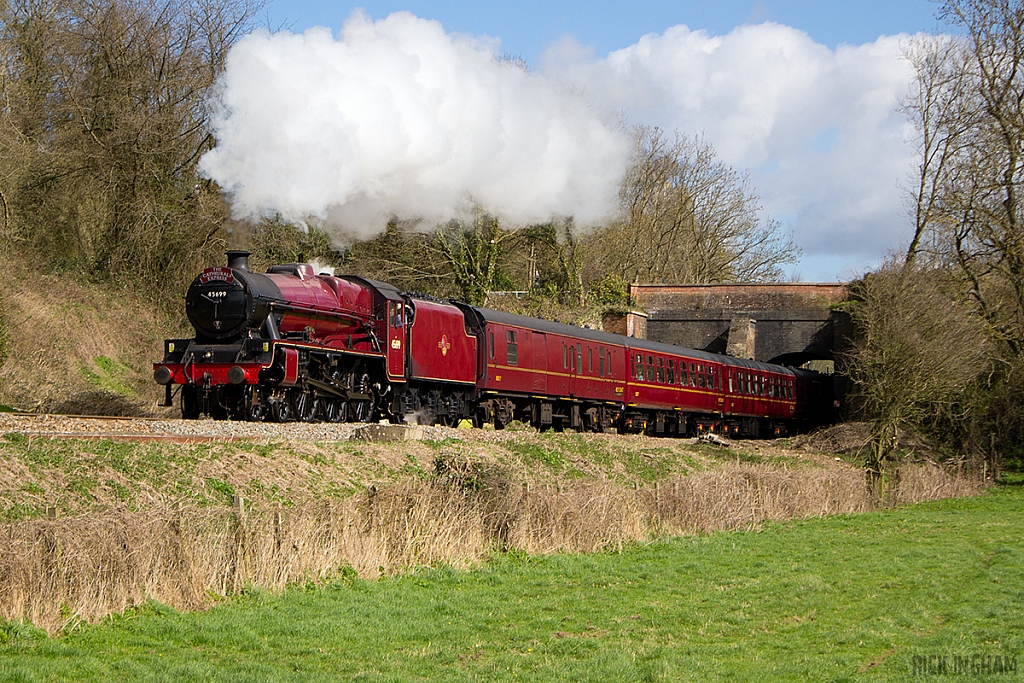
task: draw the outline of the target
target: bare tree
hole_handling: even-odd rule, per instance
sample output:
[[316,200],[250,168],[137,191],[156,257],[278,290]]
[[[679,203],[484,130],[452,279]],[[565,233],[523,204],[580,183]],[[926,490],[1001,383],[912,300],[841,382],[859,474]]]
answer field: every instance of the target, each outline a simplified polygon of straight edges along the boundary
[[[905,259],[906,265],[913,266],[922,247],[922,239],[943,220],[942,204],[944,195],[951,190],[950,183],[955,176],[955,166],[967,143],[974,117],[965,108],[968,101],[971,64],[962,44],[947,36],[924,36],[908,45],[904,55],[915,69],[916,77],[909,96],[903,100],[902,109],[918,130],[918,147],[919,163],[912,191],[914,230]],[[926,250],[934,256],[936,247],[933,240]]]
[[627,280],[702,283],[736,280],[759,281],[779,279],[782,265],[795,262],[800,253],[793,243],[782,236],[778,222],[761,220],[758,199],[751,190],[748,179],[718,160],[713,147],[698,136],[691,138],[677,134],[670,138],[657,128],[638,128],[636,134],[634,161],[624,181],[621,196],[622,222],[603,233],[604,255],[609,271]]
[[985,319],[993,336],[1004,344],[1012,356],[1019,357],[1024,351],[1024,220],[1019,187],[1024,178],[1024,7],[1019,0],[946,0],[939,15],[963,31],[963,37],[918,41],[908,52],[917,72],[916,89],[904,108],[919,130],[921,159],[914,194],[916,229],[905,262],[912,266],[921,254],[936,263],[953,265],[979,314]]
[[868,463],[868,471],[873,490],[881,502],[886,502],[891,491],[894,466],[898,460],[895,450],[901,431],[921,431],[941,414],[954,421],[970,409],[964,396],[971,385],[984,375],[987,367],[987,340],[983,325],[956,291],[955,282],[946,271],[890,265],[854,284],[852,313],[859,335],[847,365],[867,414],[874,420]]

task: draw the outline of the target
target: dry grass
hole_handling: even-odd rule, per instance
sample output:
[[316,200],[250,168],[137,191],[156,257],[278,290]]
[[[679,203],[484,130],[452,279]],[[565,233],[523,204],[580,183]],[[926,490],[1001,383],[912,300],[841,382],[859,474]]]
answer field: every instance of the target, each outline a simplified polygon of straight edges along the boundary
[[981,483],[977,477],[959,470],[949,471],[930,462],[918,465],[901,467],[899,471],[899,477],[896,487],[896,500],[898,504],[904,504],[923,501],[975,495],[981,490]]
[[[421,565],[440,563],[466,567],[497,547],[536,553],[592,551],[664,534],[683,534],[755,527],[765,521],[864,511],[871,507],[862,471],[849,467],[794,469],[738,463],[661,482],[655,487],[632,489],[604,480],[578,480],[534,488],[512,483],[497,470],[480,470],[468,478],[448,469],[428,481],[402,482],[346,500],[287,507],[184,508],[166,505],[147,511],[109,510],[63,519],[29,521],[6,525],[0,532],[0,618],[29,620],[53,633],[80,619],[91,621],[152,599],[183,609],[203,608],[216,598],[252,585],[278,591],[293,582],[325,580],[351,567],[363,578]],[[930,466],[904,467],[898,494],[902,502],[976,493],[980,484]]]
[[[6,359],[0,367],[0,403],[24,410],[70,413],[125,415],[171,414],[156,407],[163,390],[152,381],[151,363],[162,358],[162,339],[170,332],[171,322],[129,289],[121,289],[113,286],[83,285],[69,278],[34,271],[31,277],[11,277],[0,281],[0,299],[3,303],[3,327],[7,332]],[[0,267],[7,272],[19,272],[24,267],[9,258],[0,256]]]

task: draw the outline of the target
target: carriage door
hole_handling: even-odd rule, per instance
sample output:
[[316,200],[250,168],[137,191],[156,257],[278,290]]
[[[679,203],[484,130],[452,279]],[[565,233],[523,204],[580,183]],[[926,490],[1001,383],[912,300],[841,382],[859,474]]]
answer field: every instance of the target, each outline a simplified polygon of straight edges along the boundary
[[574,397],[581,397],[584,393],[585,389],[584,385],[585,381],[584,370],[584,358],[582,344],[577,342],[575,346],[575,361],[572,365],[573,371],[573,376],[572,380],[573,384],[571,394]]
[[735,393],[737,390],[737,380],[734,372],[732,368],[729,368],[727,372],[727,384],[725,388],[726,397],[725,414],[730,414],[736,412],[735,403]]
[[387,369],[389,377],[405,379],[406,333],[405,318],[402,301],[390,300],[388,304],[388,337],[387,360]]
[[546,336],[545,332],[532,332],[532,351],[533,355],[532,390],[537,393],[547,393],[547,361]]

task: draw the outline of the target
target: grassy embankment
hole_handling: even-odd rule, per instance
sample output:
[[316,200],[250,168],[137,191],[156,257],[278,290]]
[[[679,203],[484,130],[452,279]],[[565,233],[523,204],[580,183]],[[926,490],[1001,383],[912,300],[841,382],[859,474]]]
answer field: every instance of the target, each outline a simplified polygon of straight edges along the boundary
[[[24,625],[8,625],[0,634],[0,680],[72,680],[227,681],[588,680],[717,680],[764,681],[921,680],[920,663],[976,656],[1019,661],[1024,640],[1024,489],[1004,486],[979,497],[932,502],[897,510],[773,524],[752,532],[727,532],[661,541],[600,554],[530,557],[517,553],[498,555],[473,572],[434,568],[371,582],[350,576],[324,587],[295,587],[278,597],[255,589],[206,613],[181,614],[155,604],[92,626],[82,626],[55,639]],[[1019,680],[1018,672],[979,679]],[[968,673],[957,680],[978,680]]]
[[[778,444],[746,443],[727,450],[675,440],[507,431],[502,433],[467,431],[438,441],[381,445],[351,442],[235,443],[188,445],[45,439],[10,433],[0,440],[0,467],[10,475],[0,484],[6,522],[0,535],[0,618],[28,620],[52,633],[155,599],[179,609],[197,609],[251,586],[278,591],[298,582],[327,581],[348,570],[366,579],[422,566],[472,566],[497,549],[537,554],[602,550],[665,536],[757,527],[762,522],[865,511],[871,507],[861,469],[818,453],[787,450]],[[906,467],[899,494],[905,502],[975,492],[978,482],[949,476],[935,467]]]

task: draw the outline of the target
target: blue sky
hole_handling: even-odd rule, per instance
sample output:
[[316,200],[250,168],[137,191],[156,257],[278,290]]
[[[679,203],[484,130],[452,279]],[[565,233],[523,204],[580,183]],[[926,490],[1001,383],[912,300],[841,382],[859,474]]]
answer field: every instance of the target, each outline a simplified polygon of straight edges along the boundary
[[[206,171],[233,195],[237,213],[253,215],[269,211],[297,219],[308,215],[336,227],[337,242],[373,235],[384,214],[439,218],[468,196],[508,222],[542,220],[542,214],[597,218],[624,168],[624,130],[640,124],[705,138],[726,164],[749,176],[767,218],[778,221],[802,250],[801,261],[786,274],[806,281],[844,280],[859,276],[905,244],[910,229],[906,194],[915,164],[915,132],[897,108],[910,89],[913,74],[902,54],[914,33],[938,31],[937,4],[924,0],[672,2],[657,3],[528,1],[515,3],[274,0],[267,8],[268,25],[290,31],[251,36],[237,46],[221,91],[227,105]],[[496,68],[493,53],[523,57],[531,69],[527,75]]]
[[802,30],[818,42],[834,49],[839,44],[863,44],[884,35],[935,30],[937,4],[924,0],[682,0],[662,2],[636,2],[600,0],[569,2],[554,0],[519,0],[515,2],[491,2],[469,1],[435,2],[425,0],[356,2],[338,2],[327,0],[273,0],[267,8],[272,26],[289,26],[297,32],[319,25],[337,30],[355,8],[362,8],[376,20],[396,11],[407,10],[423,18],[439,21],[447,31],[499,37],[504,50],[533,64],[548,45],[569,34],[586,46],[592,46],[598,57],[633,44],[645,33],[659,33],[679,23],[721,36],[741,24],[774,21]]

